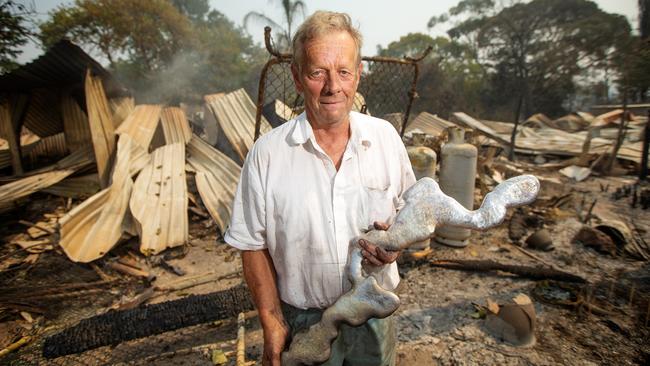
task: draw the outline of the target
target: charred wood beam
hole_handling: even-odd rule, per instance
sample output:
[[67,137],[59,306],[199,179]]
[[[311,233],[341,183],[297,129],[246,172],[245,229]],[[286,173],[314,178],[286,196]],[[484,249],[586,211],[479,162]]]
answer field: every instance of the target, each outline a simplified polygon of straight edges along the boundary
[[505,264],[489,260],[436,260],[429,263],[431,266],[436,267],[469,271],[478,272],[502,271],[535,280],[553,280],[566,282],[583,283],[588,283],[585,279],[579,276],[569,273],[549,268],[518,265]]
[[43,356],[47,358],[53,358],[82,352],[107,345],[116,345],[122,342],[146,337],[186,327],[228,318],[235,318],[242,311],[254,310],[248,289],[242,285],[230,289],[203,295],[195,295],[180,299],[122,311],[111,311],[107,313],[82,320],[76,325],[46,339],[43,348]]

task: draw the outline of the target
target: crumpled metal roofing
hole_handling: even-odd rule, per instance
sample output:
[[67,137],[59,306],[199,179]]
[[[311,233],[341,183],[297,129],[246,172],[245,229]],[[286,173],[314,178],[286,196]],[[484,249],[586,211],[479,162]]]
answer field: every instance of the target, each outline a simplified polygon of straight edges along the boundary
[[195,171],[197,188],[204,204],[217,224],[221,232],[225,233],[226,228],[230,221],[232,204],[237,185],[242,168],[227,156],[213,147],[194,134],[187,146],[187,159],[188,171]]
[[188,200],[185,170],[185,145],[181,141],[157,148],[153,153],[150,163],[143,168],[135,181],[129,204],[130,209],[136,224],[137,231],[140,236],[140,250],[144,255],[156,254],[166,249],[183,244],[188,241]]
[[63,131],[63,124],[61,116],[60,90],[37,89],[32,92],[28,103],[23,122],[23,125],[40,137],[46,137],[51,136]]
[[61,238],[59,243],[68,257],[74,261],[87,263],[99,258],[108,252],[119,240],[123,232],[122,225],[127,211],[133,185],[130,173],[132,142],[128,135],[119,137],[116,160],[112,175],[112,182],[110,186],[94,195],[69,212],[60,220],[61,228]]
[[436,115],[431,114],[427,112],[422,112],[412,121],[407,125],[405,132],[406,133],[417,130],[432,136],[437,136],[441,134],[446,128],[456,125],[441,118]]
[[125,94],[125,88],[118,82],[96,61],[79,47],[68,40],[61,40],[35,60],[9,73],[0,76],[0,92],[29,92],[34,89],[43,88],[54,88],[59,89],[64,86],[75,85],[83,85],[85,72],[89,67],[94,74],[100,77],[104,83],[107,94],[111,96]]
[[[250,148],[253,144],[255,128],[256,106],[244,89],[240,89],[233,92],[211,99],[206,98],[206,103],[216,118],[217,123],[220,127],[220,131],[225,135],[240,162],[243,163]],[[271,130],[272,128],[268,121],[262,117],[260,133],[263,134]]]
[[15,201],[30,194],[41,190],[57,183],[73,173],[92,163],[92,156],[89,149],[81,149],[76,152],[67,156],[55,164],[47,167],[29,172],[27,176],[20,176],[2,177],[4,181],[9,183],[0,186],[0,212],[13,208]]

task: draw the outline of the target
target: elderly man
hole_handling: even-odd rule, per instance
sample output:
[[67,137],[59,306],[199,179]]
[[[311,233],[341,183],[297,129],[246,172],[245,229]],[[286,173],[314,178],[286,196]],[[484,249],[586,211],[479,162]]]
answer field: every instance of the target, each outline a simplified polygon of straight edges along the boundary
[[[374,224],[376,228],[384,229],[399,207],[401,195],[415,180],[405,148],[398,134],[388,122],[351,111],[362,70],[360,53],[361,35],[352,25],[348,14],[317,11],[302,24],[294,37],[292,71],[296,89],[304,96],[306,112],[261,137],[252,148],[246,159],[234,202],[231,225],[225,236],[225,242],[241,250],[244,275],[258,310],[264,336],[264,365],[279,365],[281,352],[288,346],[291,336],[317,322],[322,312],[350,287],[345,272],[349,241]],[[391,317],[384,319],[372,319],[360,327],[343,326],[332,346],[332,354],[326,365],[390,365],[394,363],[396,335]],[[386,289],[394,289],[399,281],[395,260],[399,253],[388,252],[364,241],[365,267]]]

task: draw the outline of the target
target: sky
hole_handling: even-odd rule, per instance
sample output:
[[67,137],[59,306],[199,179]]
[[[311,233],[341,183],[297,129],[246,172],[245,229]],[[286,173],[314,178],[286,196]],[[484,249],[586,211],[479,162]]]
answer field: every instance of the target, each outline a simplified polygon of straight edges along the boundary
[[[387,46],[390,42],[395,41],[408,33],[419,32],[435,36],[443,33],[444,29],[435,28],[431,31],[427,29],[427,22],[432,16],[444,13],[451,7],[457,4],[460,0],[305,0],[308,14],[318,10],[328,10],[345,12],[351,15],[353,21],[359,28],[364,37],[364,44],[361,52],[368,57],[376,54],[377,45]],[[245,15],[252,10],[263,13],[279,22],[283,18],[279,0],[209,0],[211,7],[221,12],[237,25],[241,26]],[[594,0],[606,12],[625,15],[634,29],[638,28],[638,15],[637,0]],[[48,12],[62,4],[71,4],[72,0],[22,0],[22,2],[33,2],[40,17],[44,18]],[[24,48],[24,52],[19,56],[18,61],[22,63],[30,61],[42,54],[42,50],[34,44],[29,44]],[[250,32],[253,39],[261,45],[263,41],[263,25],[250,27]]]

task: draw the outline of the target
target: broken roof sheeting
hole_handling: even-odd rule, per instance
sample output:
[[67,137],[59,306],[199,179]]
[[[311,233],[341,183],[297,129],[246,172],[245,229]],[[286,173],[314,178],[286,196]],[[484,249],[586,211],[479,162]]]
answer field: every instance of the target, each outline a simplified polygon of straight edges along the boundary
[[[572,133],[553,128],[547,128],[535,129],[528,127],[519,127],[516,139],[516,151],[524,153],[543,153],[567,156],[578,156],[582,154],[583,145],[586,137],[586,131]],[[504,147],[509,147],[510,132],[501,134],[498,133],[484,124],[463,113],[455,113],[454,116],[456,121],[461,125],[465,127],[471,126],[487,137],[497,142]],[[619,150],[617,156],[619,158],[639,163],[641,159],[641,144],[625,143]],[[589,153],[600,154],[611,152],[612,147],[612,141],[600,138],[591,138]],[[459,119],[457,115],[461,116],[462,120]]]
[[29,63],[18,68],[7,74],[0,76],[0,92],[29,92],[34,89],[43,88],[54,88],[59,89],[63,86],[78,84],[82,85],[84,81],[84,76],[88,68],[102,79],[109,95],[124,93],[124,89],[101,65],[77,46],[68,40],[62,40],[47,50],[46,53]]
[[73,151],[86,146],[90,146],[92,143],[88,118],[74,98],[66,94],[61,98],[61,108],[63,124],[63,128],[67,145],[69,150]]
[[[206,98],[206,102],[214,115],[222,131],[225,135],[242,163],[253,143],[255,128],[256,106],[243,88],[235,91],[222,96],[210,99]],[[261,121],[260,134],[262,135],[271,130],[272,128],[268,121],[263,117]]]
[[120,126],[123,121],[131,114],[135,107],[134,98],[132,97],[118,97],[109,99],[109,106],[111,110],[113,118],[113,123],[116,128]]
[[138,105],[135,108],[122,123],[117,130],[117,134],[128,134],[133,140],[147,151],[148,150],[157,127],[162,109],[162,106],[158,105]]
[[187,161],[191,169],[197,172],[196,177],[197,188],[204,204],[219,227],[223,234],[230,221],[232,203],[241,171],[241,167],[224,154],[214,148],[194,134],[187,147],[188,156]]
[[192,132],[185,114],[183,110],[177,107],[167,107],[162,110],[161,121],[162,128],[165,140],[167,144],[178,142],[185,144],[192,138]]
[[115,132],[101,79],[92,75],[90,69],[87,70],[85,82],[85,90],[89,127],[93,144],[98,173],[100,178],[100,183],[103,188],[107,187],[110,173],[110,160],[115,149]]
[[135,182],[129,205],[141,239],[140,251],[145,255],[156,254],[168,248],[184,244],[188,239],[188,200],[185,171],[185,145],[181,143],[174,143],[158,148],[153,152],[151,162],[143,168]]
[[433,136],[438,136],[448,128],[448,127],[455,126],[454,124],[445,120],[441,118],[436,115],[431,114],[427,112],[422,112],[412,121],[408,124],[406,128],[405,133],[411,132],[417,129],[426,134]]
[[122,234],[122,224],[127,211],[133,185],[130,173],[132,142],[129,136],[121,136],[118,142],[117,155],[112,177],[112,182],[110,187],[103,190],[86,200],[62,217],[60,221],[61,227],[61,237],[60,244],[67,256],[75,262],[90,262],[103,256],[117,243]]
[[0,186],[0,212],[4,212],[13,208],[14,206],[13,202],[32,193],[39,191],[60,181],[76,171],[73,169],[62,169],[38,174],[31,176]]
[[23,125],[40,137],[44,137],[51,136],[63,131],[63,123],[61,117],[61,112],[60,95],[59,91],[43,89],[36,89],[31,93],[23,121]]

